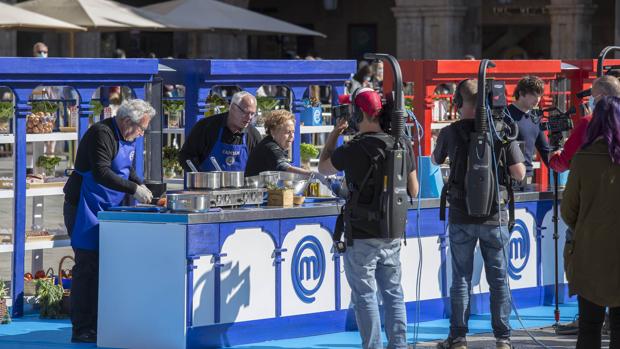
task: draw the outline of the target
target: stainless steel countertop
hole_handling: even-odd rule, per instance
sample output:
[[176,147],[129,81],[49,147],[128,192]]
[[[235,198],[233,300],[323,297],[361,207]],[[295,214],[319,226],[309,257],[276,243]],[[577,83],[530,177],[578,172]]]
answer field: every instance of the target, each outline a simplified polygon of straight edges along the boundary
[[[159,223],[198,224],[219,223],[293,218],[301,218],[338,215],[343,202],[332,201],[328,202],[308,204],[288,208],[270,207],[265,206],[224,209],[218,212],[198,213],[152,213],[130,212],[99,212],[99,221],[113,221]],[[522,202],[545,200],[553,200],[553,192],[515,192],[515,202]],[[420,199],[421,209],[438,208],[440,203],[438,198]],[[414,201],[410,209],[417,209],[417,200]]]

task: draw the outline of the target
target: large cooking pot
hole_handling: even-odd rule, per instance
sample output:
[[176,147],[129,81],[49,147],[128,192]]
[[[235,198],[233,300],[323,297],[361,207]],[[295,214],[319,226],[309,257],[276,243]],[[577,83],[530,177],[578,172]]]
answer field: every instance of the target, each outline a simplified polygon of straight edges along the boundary
[[186,193],[171,193],[167,194],[167,207],[170,211],[177,212],[208,212],[211,204],[209,195],[205,193]]
[[210,172],[186,172],[186,184],[188,189],[218,189],[222,187],[221,178],[221,172],[215,171]]
[[244,172],[240,171],[221,171],[222,178],[221,183],[221,187],[226,188],[242,188],[244,185]]

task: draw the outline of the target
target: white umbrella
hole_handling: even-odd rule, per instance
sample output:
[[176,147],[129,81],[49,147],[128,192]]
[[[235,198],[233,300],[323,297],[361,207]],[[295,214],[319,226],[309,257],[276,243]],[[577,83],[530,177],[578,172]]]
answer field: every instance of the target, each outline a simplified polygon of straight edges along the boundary
[[189,30],[207,30],[211,29],[237,32],[241,31],[250,34],[282,34],[305,35],[326,37],[324,34],[242,8],[218,1],[212,0],[175,0],[142,7],[146,11],[144,15],[148,16],[148,12],[156,13],[163,22],[173,27]]
[[33,12],[4,3],[0,1],[0,28],[4,29],[27,30],[49,30],[72,31],[84,31],[86,29],[70,23]]
[[156,15],[152,15],[147,18],[142,14],[142,10],[110,0],[32,0],[16,4],[16,6],[35,12],[71,23],[91,30],[102,31],[118,31],[128,29],[156,30],[167,29],[167,27],[156,20]]

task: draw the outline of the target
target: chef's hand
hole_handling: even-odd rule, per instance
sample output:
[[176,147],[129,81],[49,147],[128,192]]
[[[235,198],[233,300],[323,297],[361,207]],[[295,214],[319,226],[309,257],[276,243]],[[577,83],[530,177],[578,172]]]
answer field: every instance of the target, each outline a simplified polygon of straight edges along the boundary
[[311,174],[311,178],[313,179],[317,179],[323,183],[326,183],[326,176],[318,172],[312,172]]
[[144,185],[139,185],[136,190],[135,194],[133,196],[136,200],[142,203],[147,204],[151,203],[153,196],[152,192]]

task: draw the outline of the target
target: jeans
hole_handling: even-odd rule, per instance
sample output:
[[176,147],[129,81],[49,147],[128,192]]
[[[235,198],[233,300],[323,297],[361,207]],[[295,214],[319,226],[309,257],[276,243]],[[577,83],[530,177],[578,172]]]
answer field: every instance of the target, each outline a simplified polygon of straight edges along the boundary
[[506,281],[507,269],[504,252],[508,245],[509,233],[507,228],[493,225],[461,224],[450,224],[449,228],[450,250],[452,261],[452,285],[450,289],[451,306],[452,310],[450,320],[450,338],[465,337],[468,330],[468,323],[470,312],[470,294],[473,269],[474,253],[477,241],[480,240],[480,247],[484,263],[487,281],[490,288],[491,318],[494,335],[497,339],[508,339],[510,335],[509,317],[511,310],[509,291]]
[[381,326],[377,296],[377,288],[381,292],[384,309],[385,328],[389,349],[407,348],[406,335],[407,324],[405,307],[401,282],[401,268],[400,259],[401,239],[355,239],[353,246],[348,246],[344,255],[344,264],[346,276],[352,291],[352,301],[358,326],[362,340],[362,348],[367,349],[383,348],[381,336]]
[[[605,307],[596,304],[589,301],[583,297],[578,296],[579,312],[579,331],[576,349],[592,349],[601,348],[601,332],[605,316]],[[610,340],[609,349],[620,349],[620,307],[610,308]]]

